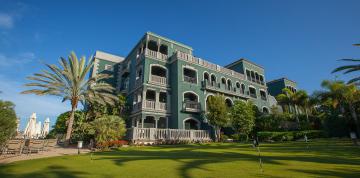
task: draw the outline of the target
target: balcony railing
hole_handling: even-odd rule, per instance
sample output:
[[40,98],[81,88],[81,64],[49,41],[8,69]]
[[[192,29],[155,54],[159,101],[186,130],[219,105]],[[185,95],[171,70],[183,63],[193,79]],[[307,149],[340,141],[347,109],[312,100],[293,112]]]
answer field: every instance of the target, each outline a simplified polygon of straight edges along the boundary
[[128,134],[127,134],[129,139],[136,143],[140,143],[146,141],[146,142],[153,141],[153,142],[158,141],[182,141],[184,140],[192,142],[210,141],[211,140],[210,133],[208,130],[195,130],[173,129],[168,129],[146,128],[139,128],[136,127],[127,129],[128,130]]
[[197,79],[193,77],[185,76],[184,77],[184,81],[191,83],[195,83],[196,84],[197,83]]
[[183,110],[193,112],[200,112],[201,110],[201,106],[199,102],[191,101],[184,101],[183,104]]
[[212,91],[224,93],[233,95],[240,96],[246,98],[248,98],[248,96],[246,96],[244,91],[241,90],[241,88],[237,89],[238,88],[231,88],[229,91],[228,87],[224,87],[219,83],[215,83],[214,81],[211,85],[210,83],[206,81],[202,81],[202,85],[203,89],[211,90]]
[[151,75],[150,79],[151,81],[152,82],[164,85],[168,84],[167,83],[167,78],[165,77],[163,77],[155,75]]
[[167,110],[167,103],[159,102],[159,109],[162,110]]
[[155,101],[147,100],[145,100],[145,103],[144,108],[149,109],[155,109]]
[[136,112],[142,109],[154,110],[167,111],[168,109],[168,104],[163,102],[158,102],[151,100],[145,100],[144,102],[140,102],[136,103],[133,105],[133,109],[132,112]]
[[168,55],[160,53],[160,52],[155,51],[147,49],[145,49],[145,55],[150,57],[153,58],[165,61],[168,59]]
[[257,95],[252,93],[250,93],[250,96],[253,98],[257,98]]

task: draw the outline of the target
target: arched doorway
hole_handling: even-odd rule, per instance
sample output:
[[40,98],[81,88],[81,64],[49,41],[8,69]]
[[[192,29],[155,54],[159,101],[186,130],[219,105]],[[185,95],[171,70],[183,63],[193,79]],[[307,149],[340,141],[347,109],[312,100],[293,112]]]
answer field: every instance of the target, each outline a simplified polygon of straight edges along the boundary
[[146,118],[144,120],[144,124],[143,128],[155,128],[155,118],[152,116],[146,116]]
[[187,130],[199,130],[200,128],[200,122],[198,120],[191,118],[187,118],[189,119],[185,119],[184,122],[184,129]]

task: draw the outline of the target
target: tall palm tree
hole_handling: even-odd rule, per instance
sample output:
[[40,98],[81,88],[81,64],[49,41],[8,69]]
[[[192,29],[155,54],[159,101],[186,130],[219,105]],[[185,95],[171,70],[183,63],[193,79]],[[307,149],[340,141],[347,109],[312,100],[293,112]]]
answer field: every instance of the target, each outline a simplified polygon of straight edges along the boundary
[[286,106],[288,107],[288,111],[290,112],[294,112],[295,116],[296,116],[296,120],[298,124],[300,123],[299,120],[298,115],[297,104],[299,103],[298,101],[298,97],[296,93],[287,88],[285,88],[281,91],[283,92],[277,96],[276,97],[277,102],[281,105]]
[[[359,73],[360,69],[360,59],[340,59],[343,61],[352,62],[356,62],[356,64],[341,66],[333,70],[332,73],[335,73],[340,71],[344,71],[343,74],[346,74],[358,71]],[[354,83],[359,85],[360,80],[360,76],[354,78],[347,82],[350,84],[350,83]],[[354,44],[354,46],[359,46],[360,48],[360,44]]]
[[101,104],[108,104],[113,105],[118,98],[113,94],[115,90],[111,85],[101,81],[110,77],[105,74],[99,74],[93,77],[87,78],[89,72],[94,63],[91,57],[87,63],[84,56],[79,60],[74,52],[71,52],[67,60],[61,56],[60,61],[60,66],[45,64],[49,70],[43,70],[42,73],[36,73],[29,77],[26,78],[35,82],[29,83],[24,86],[35,87],[34,89],[27,90],[22,92],[23,94],[52,95],[59,96],[63,98],[62,102],[69,100],[71,104],[71,112],[67,128],[65,145],[68,145],[71,137],[73,123],[74,121],[74,113],[80,101],[83,105],[86,102],[93,102],[95,101]]

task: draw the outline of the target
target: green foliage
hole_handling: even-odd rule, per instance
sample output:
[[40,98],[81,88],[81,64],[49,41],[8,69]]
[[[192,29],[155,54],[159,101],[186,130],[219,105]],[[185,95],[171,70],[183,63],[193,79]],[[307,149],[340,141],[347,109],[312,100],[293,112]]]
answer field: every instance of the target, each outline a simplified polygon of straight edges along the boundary
[[126,131],[125,124],[124,120],[118,116],[114,116],[109,115],[98,118],[91,122],[92,127],[95,129],[95,139],[96,143],[101,145],[101,143],[108,142],[121,139],[125,134]]
[[231,121],[232,126],[235,130],[235,131],[239,133],[250,134],[255,124],[255,113],[252,107],[253,106],[252,103],[247,103],[240,101],[236,101],[234,105],[231,109],[230,119]]
[[291,141],[301,139],[303,139],[305,135],[310,139],[319,138],[323,138],[328,136],[327,133],[321,130],[308,130],[306,131],[299,131],[281,132],[258,132],[257,135],[260,141],[271,141],[269,140],[276,141]]
[[232,138],[237,141],[242,142],[247,142],[248,140],[248,134],[240,133],[235,134],[231,135],[231,139]]
[[16,122],[17,118],[15,113],[14,108],[15,107],[13,103],[9,101],[4,101],[0,100],[0,149],[5,144],[7,140],[11,138],[16,132],[17,123]]
[[79,60],[75,53],[71,52],[67,59],[61,57],[59,61],[60,65],[59,66],[52,64],[53,65],[46,64],[48,70],[44,70],[40,73],[36,73],[32,76],[26,78],[34,82],[26,84],[27,87],[36,87],[22,92],[23,94],[52,95],[58,96],[63,98],[63,102],[69,100],[71,104],[71,113],[68,124],[69,126],[66,135],[66,144],[68,144],[70,137],[71,137],[74,119],[73,115],[78,106],[78,102],[85,103],[97,103],[101,105],[114,105],[118,98],[114,95],[115,89],[111,85],[102,81],[109,78],[110,76],[106,74],[98,74],[88,78],[90,69],[94,66],[94,61],[90,58],[87,63],[84,56]]
[[206,117],[210,125],[211,125],[215,128],[216,134],[216,139],[217,141],[220,137],[220,129],[221,127],[225,127],[229,122],[229,120],[228,107],[226,106],[225,99],[223,96],[217,95],[215,96],[209,96],[207,106],[207,110]]
[[[74,117],[73,130],[71,138],[72,142],[80,140],[84,141],[88,141],[92,136],[91,134],[88,134],[88,132],[85,128],[84,130],[84,126],[86,123],[86,116],[85,118],[86,113],[82,111],[75,111]],[[60,135],[66,134],[67,130],[67,124],[70,117],[71,112],[69,111],[59,115],[54,126],[53,127],[53,135],[62,134]]]
[[[354,63],[352,64],[341,66],[333,70],[332,73],[334,73],[342,71],[344,75],[345,74],[346,74],[360,71],[360,59],[340,59],[343,61]],[[350,84],[360,84],[360,77],[358,76],[357,76],[349,81],[347,82]],[[360,46],[359,44],[354,44],[354,46]]]

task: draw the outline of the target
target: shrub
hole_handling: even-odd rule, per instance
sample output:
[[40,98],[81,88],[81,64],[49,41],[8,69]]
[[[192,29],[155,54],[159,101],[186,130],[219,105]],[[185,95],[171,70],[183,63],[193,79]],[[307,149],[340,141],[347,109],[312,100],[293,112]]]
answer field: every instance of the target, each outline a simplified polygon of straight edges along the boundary
[[321,130],[309,130],[307,131],[298,131],[280,132],[258,132],[257,135],[259,140],[262,141],[291,141],[304,138],[305,134],[310,139],[318,138],[322,138],[327,137],[327,133]]
[[238,133],[240,134],[234,134],[230,137],[237,141],[241,142],[245,142],[248,141],[248,135],[243,133]]
[[230,137],[224,134],[221,134],[221,142],[226,142],[227,138],[228,140],[229,138]]

